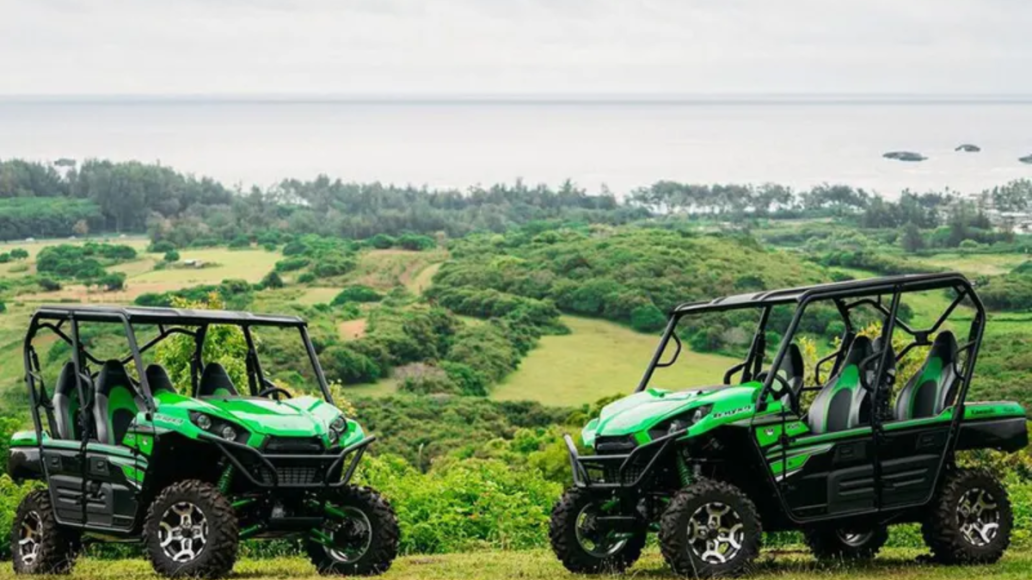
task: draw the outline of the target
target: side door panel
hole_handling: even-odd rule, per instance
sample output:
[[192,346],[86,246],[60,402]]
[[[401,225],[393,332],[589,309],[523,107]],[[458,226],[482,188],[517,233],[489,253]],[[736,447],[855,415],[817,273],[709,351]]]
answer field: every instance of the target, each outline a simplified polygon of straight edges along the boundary
[[83,493],[84,489],[83,470],[79,443],[74,441],[50,440],[43,443],[42,459],[48,478],[50,495],[58,521],[63,524],[81,525],[83,521]]
[[883,435],[883,444],[879,449],[882,477],[882,506],[887,508],[923,502],[931,495],[940,461],[945,450],[949,431],[949,422],[940,424],[913,426],[886,424],[887,428]]
[[132,451],[124,447],[90,442],[87,449],[87,480],[86,509],[87,525],[91,528],[129,531],[135,525],[138,507],[137,495],[141,471],[139,467],[141,462]]

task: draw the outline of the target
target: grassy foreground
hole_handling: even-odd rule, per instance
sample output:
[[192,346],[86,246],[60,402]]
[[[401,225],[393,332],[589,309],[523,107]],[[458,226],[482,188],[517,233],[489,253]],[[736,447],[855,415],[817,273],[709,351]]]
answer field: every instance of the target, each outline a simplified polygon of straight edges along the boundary
[[[978,567],[950,567],[918,563],[919,550],[887,549],[872,563],[853,565],[819,565],[804,551],[768,551],[758,560],[756,572],[746,577],[758,580],[774,579],[787,580],[815,578],[862,580],[880,578],[919,580],[924,579],[992,577],[996,579],[1026,579],[1032,572],[1032,553],[1012,550],[998,565]],[[529,580],[571,579],[581,577],[566,572],[548,550],[528,552],[493,552],[428,556],[413,556],[400,558],[383,578],[387,580],[457,580],[480,579],[488,580],[518,578]],[[306,560],[299,558],[279,558],[266,560],[242,560],[235,568],[232,578],[286,578],[305,580],[320,578]],[[78,563],[71,579],[107,579],[130,580],[157,577],[145,560],[103,561],[86,559]],[[656,550],[650,550],[627,574],[609,578],[674,578]],[[0,573],[0,580],[15,579],[8,563]]]

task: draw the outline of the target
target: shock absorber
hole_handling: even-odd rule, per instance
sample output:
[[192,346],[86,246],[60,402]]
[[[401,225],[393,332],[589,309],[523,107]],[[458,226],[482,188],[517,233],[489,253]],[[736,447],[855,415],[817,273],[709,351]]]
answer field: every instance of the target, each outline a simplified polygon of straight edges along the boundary
[[676,453],[676,462],[679,476],[682,487],[687,487],[691,485],[693,478],[691,470],[681,453]]

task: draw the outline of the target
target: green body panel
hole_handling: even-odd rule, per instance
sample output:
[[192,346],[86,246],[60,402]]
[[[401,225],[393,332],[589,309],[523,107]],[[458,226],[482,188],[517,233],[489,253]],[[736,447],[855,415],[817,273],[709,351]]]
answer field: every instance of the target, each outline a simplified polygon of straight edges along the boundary
[[[627,396],[604,407],[598,418],[591,421],[582,432],[582,439],[585,445],[591,447],[598,436],[633,436],[640,445],[653,440],[648,431],[665,421],[684,415],[690,416],[695,409],[708,406],[709,412],[689,428],[686,437],[694,437],[708,432],[717,427],[754,416],[757,396],[762,385],[758,381],[740,385],[723,387],[712,390],[690,390],[677,392],[657,389],[650,389]],[[780,412],[780,403],[774,402],[768,406],[764,414]]]
[[[201,399],[188,397],[170,392],[161,392],[156,397],[157,409],[153,423],[159,432],[175,432],[192,439],[198,439],[203,431],[190,421],[190,412],[202,413],[239,426],[251,433],[247,445],[258,448],[267,436],[286,437],[319,437],[329,446],[330,424],[341,414],[338,409],[318,398],[307,396],[279,401],[264,398],[246,397],[208,397]],[[365,434],[357,422],[349,420],[337,446],[349,445],[365,439]]]

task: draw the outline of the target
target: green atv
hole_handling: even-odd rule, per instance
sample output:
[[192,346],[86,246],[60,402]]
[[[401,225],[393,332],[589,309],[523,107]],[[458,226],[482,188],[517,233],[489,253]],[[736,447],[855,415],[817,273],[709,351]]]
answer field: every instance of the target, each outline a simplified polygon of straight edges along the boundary
[[[44,307],[33,314],[24,344],[24,362],[34,430],[14,434],[7,468],[12,478],[41,480],[48,488],[27,494],[17,510],[10,541],[16,573],[39,574],[69,572],[84,541],[140,541],[156,572],[169,577],[222,577],[233,569],[240,541],[249,538],[299,538],[320,574],[370,575],[386,571],[398,552],[399,528],[392,507],[374,490],[349,484],[364,450],[375,439],[335,407],[304,321],[295,317],[257,315],[237,312],[71,305]],[[322,398],[293,395],[268,379],[258,355],[260,338],[259,333],[281,332],[301,341]],[[241,394],[223,364],[203,360],[207,342],[227,340],[227,331],[246,341],[246,360],[222,362],[247,374],[247,394]],[[143,363],[162,342],[183,352],[183,385],[174,385],[163,366]],[[98,357],[90,346],[96,338],[117,339],[122,358]],[[36,346],[51,345],[44,361],[60,368],[49,393]],[[139,345],[136,332],[154,336]]]
[[[550,525],[550,544],[566,568],[577,573],[621,572],[638,559],[649,531],[656,531],[663,556],[677,574],[698,578],[745,573],[759,553],[763,532],[800,530],[817,559],[863,559],[873,557],[886,540],[888,525],[918,521],[935,560],[946,563],[987,563],[999,560],[1009,543],[1013,517],[1005,488],[989,472],[958,466],[956,451],[988,448],[1012,452],[1024,448],[1028,441],[1025,410],[1015,402],[965,402],[986,322],[985,310],[969,282],[958,273],[891,277],[747,294],[679,306],[670,317],[660,343],[635,393],[608,404],[582,431],[583,444],[593,452],[584,456],[566,435],[574,482],[554,507]],[[714,356],[682,352],[682,336],[694,346],[739,353],[743,360],[726,371],[721,385],[684,390],[688,372],[667,370],[682,358],[690,369]],[[919,327],[911,304],[941,304],[940,316]],[[832,352],[817,360],[815,335],[837,330]],[[967,329],[965,341],[959,345],[954,329]]]

